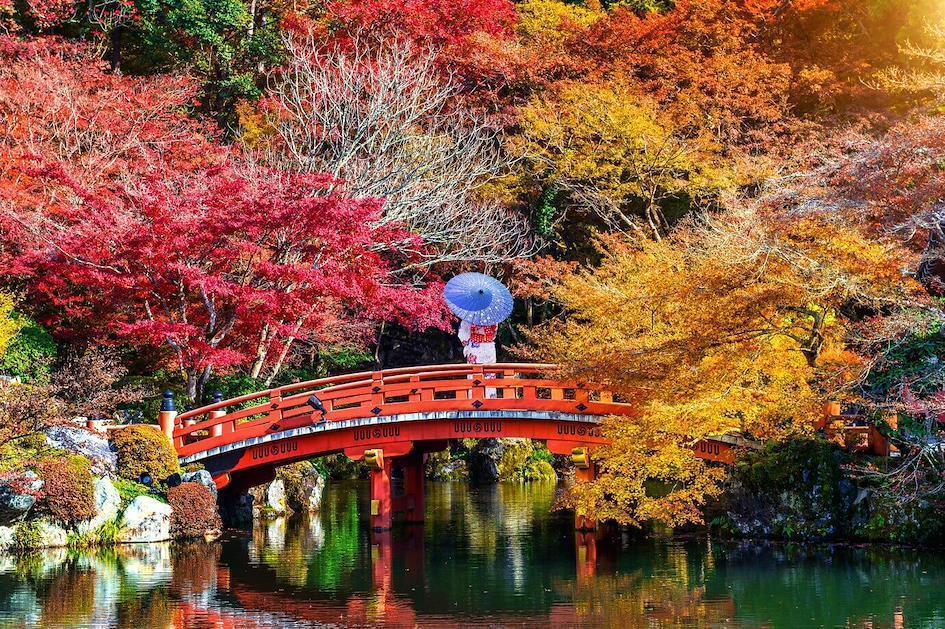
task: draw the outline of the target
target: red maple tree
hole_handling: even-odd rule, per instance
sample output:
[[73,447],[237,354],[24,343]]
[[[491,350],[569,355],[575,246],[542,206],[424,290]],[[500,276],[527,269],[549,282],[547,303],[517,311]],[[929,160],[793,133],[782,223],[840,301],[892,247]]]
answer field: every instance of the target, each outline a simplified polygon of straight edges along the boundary
[[393,320],[413,329],[445,324],[439,284],[416,288],[395,271],[410,263],[400,251],[418,249],[413,237],[397,227],[375,227],[382,202],[377,200],[353,200],[328,189],[330,181],[322,175],[290,175],[267,170],[219,166],[185,174],[151,175],[104,196],[82,187],[57,166],[22,169],[22,178],[40,181],[54,192],[55,206],[40,222],[8,212],[1,226],[6,253],[0,271],[24,279],[31,301],[49,304],[47,322],[60,330],[161,350],[185,378],[189,397],[197,399],[209,375],[258,362],[260,368],[280,369],[289,345],[300,338],[322,343],[365,341],[372,336],[377,322]]

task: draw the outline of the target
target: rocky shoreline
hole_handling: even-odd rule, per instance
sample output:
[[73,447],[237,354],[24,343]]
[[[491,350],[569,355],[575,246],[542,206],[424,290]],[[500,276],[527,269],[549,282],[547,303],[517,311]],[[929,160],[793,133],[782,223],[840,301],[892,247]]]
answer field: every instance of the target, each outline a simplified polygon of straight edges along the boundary
[[[124,479],[115,446],[104,433],[72,426],[58,426],[36,436],[46,442],[34,442],[31,449],[44,448],[38,462],[27,460],[18,471],[5,473],[0,480],[0,551],[17,551],[41,548],[80,547],[160,542],[187,537],[196,537],[192,528],[182,535],[180,522],[197,517],[184,505],[172,505],[175,493],[195,492],[209,496],[215,504],[216,488],[209,473],[203,470],[172,474],[168,484],[164,479],[149,486]],[[62,488],[50,488],[42,472],[50,461],[75,463],[78,470],[88,469],[88,479],[77,479],[79,483],[91,478],[92,491],[78,496],[62,495]],[[220,535],[219,516],[198,533],[204,539],[213,539]],[[60,513],[74,507],[75,513]],[[164,437],[154,429],[155,437]],[[90,517],[79,517],[80,512]]]

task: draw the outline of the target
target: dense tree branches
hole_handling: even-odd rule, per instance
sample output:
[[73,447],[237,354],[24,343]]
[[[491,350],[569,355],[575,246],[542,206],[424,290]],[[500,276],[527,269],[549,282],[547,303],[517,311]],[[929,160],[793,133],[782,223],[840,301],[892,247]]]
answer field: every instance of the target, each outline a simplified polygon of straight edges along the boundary
[[287,39],[287,65],[273,75],[270,96],[272,122],[280,141],[271,146],[269,159],[286,168],[306,172],[326,172],[338,179],[352,196],[385,199],[381,224],[402,224],[419,236],[428,247],[421,252],[425,265],[449,261],[501,262],[528,253],[530,246],[523,221],[497,203],[476,197],[480,188],[508,170],[510,162],[501,149],[499,133],[480,116],[461,106],[459,86],[437,70],[435,52],[403,42],[392,41],[373,46],[364,39],[323,48],[312,37]]

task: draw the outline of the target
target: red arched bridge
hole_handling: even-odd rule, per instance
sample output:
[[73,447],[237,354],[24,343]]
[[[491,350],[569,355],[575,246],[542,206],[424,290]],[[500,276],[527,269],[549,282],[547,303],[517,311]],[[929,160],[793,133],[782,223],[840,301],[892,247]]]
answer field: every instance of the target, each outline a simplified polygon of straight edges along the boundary
[[[543,442],[552,453],[572,456],[581,480],[593,479],[594,467],[590,459],[593,449],[607,443],[598,426],[602,417],[636,415],[635,405],[597,384],[550,379],[546,376],[555,366],[539,364],[507,364],[479,365],[457,364],[406,368],[339,376],[284,386],[212,404],[177,415],[171,402],[161,410],[160,428],[172,439],[182,463],[200,463],[211,473],[220,491],[233,496],[274,478],[276,468],[297,461],[340,452],[355,460],[364,460],[372,470],[372,526],[382,529],[390,528],[392,511],[404,511],[409,522],[423,520],[423,466],[425,453],[443,450],[452,438],[526,438]],[[697,456],[725,463],[733,461],[735,438],[721,437],[694,445]],[[394,468],[404,470],[404,496],[392,496],[390,478]]]

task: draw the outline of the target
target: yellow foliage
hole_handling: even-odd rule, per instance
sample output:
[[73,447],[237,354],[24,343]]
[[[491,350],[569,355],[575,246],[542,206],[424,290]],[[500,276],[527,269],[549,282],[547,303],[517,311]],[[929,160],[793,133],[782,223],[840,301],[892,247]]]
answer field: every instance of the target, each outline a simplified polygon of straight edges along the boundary
[[683,137],[654,105],[625,85],[616,82],[602,85],[572,84],[549,96],[536,97],[521,113],[523,144],[520,148],[538,170],[552,169],[551,177],[576,200],[594,210],[615,227],[624,230],[635,227],[635,218],[644,218],[657,236],[668,227],[657,204],[664,199],[681,195],[697,198],[709,197],[735,188],[738,182],[735,172],[720,156],[720,147],[708,139]]
[[[572,273],[553,289],[553,297],[565,307],[569,316],[529,335],[537,347],[534,358],[560,364],[567,376],[606,383],[636,399],[644,416],[638,420],[612,419],[604,427],[614,445],[603,452],[603,473],[595,489],[581,487],[575,497],[586,511],[631,523],[654,516],[671,524],[699,520],[699,504],[717,491],[717,475],[694,457],[688,448],[703,437],[736,431],[760,439],[776,439],[810,430],[826,399],[858,376],[862,361],[844,343],[848,329],[840,307],[852,304],[875,307],[913,298],[921,289],[901,272],[901,253],[880,243],[871,242],[854,229],[812,216],[775,221],[747,209],[680,226],[669,240],[630,243],[612,238],[602,242],[604,259],[599,268]],[[657,500],[644,494],[645,483],[654,478],[669,484],[673,491]]]
[[271,139],[275,134],[275,129],[265,115],[253,103],[242,101],[236,104],[236,111],[239,123],[240,141],[248,148],[258,148]]
[[523,43],[538,43],[560,45],[568,35],[568,31],[562,27],[567,24],[582,28],[590,27],[607,14],[603,11],[591,9],[580,5],[567,3],[556,0],[527,0],[517,6],[518,22],[518,33]]
[[15,300],[12,296],[6,293],[0,293],[0,356],[6,353],[7,348],[22,328],[25,323],[22,319],[14,317]]

